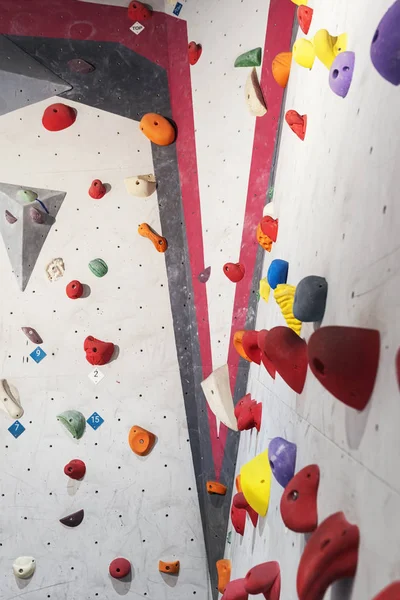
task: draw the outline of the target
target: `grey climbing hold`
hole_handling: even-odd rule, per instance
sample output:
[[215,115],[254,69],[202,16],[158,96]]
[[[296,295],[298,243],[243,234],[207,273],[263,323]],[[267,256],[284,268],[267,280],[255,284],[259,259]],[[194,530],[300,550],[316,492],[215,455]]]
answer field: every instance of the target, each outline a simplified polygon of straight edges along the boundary
[[83,509],[76,512],[66,516],[60,519],[60,522],[68,527],[76,527],[80,525],[84,517],[84,511]]
[[262,52],[261,47],[259,47],[248,51],[240,55],[235,61],[234,66],[237,67],[256,67],[261,65],[261,56]]
[[34,574],[36,566],[36,562],[34,558],[30,556],[21,556],[16,559],[13,564],[13,569],[14,575],[18,578],[22,579],[26,579],[30,578]]
[[12,215],[7,209],[5,212],[5,217],[8,223],[13,224],[17,221],[17,218]]
[[17,200],[27,203],[30,203],[36,201],[38,197],[38,194],[31,190],[21,189],[17,191],[16,196]]
[[293,308],[293,313],[296,318],[303,322],[317,322],[322,321],[325,311],[328,286],[326,279],[318,276],[307,276],[298,283],[295,294]]
[[82,58],[78,58],[76,59],[72,59],[67,62],[68,66],[71,71],[74,72],[82,74],[87,74],[92,72],[96,69],[95,68],[94,66],[83,59]]
[[41,337],[37,332],[35,329],[28,327],[22,327],[21,329],[23,332],[28,338],[28,339],[36,345],[42,344],[43,342],[42,338]]
[[38,224],[42,224],[44,223],[44,219],[43,215],[39,210],[32,206],[29,211],[31,219],[34,223]]
[[62,423],[75,439],[80,439],[83,435],[85,430],[86,424],[85,417],[81,412],[74,410],[67,410],[57,416],[57,419]]
[[12,384],[8,383],[6,379],[0,379],[0,405],[3,410],[13,419],[18,419],[22,417],[24,413],[24,411],[21,405],[20,399],[18,391]]
[[211,267],[208,267],[202,271],[198,276],[198,280],[202,283],[206,283],[209,279],[211,272]]
[[90,271],[97,277],[101,278],[102,277],[107,274],[108,270],[108,267],[106,263],[103,259],[97,258],[90,261],[89,266]]

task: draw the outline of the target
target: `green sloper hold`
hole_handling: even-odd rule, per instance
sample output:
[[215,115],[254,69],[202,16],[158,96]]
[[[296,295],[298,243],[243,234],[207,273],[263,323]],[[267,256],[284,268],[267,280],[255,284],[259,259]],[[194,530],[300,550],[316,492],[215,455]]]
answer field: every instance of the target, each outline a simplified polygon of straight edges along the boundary
[[107,274],[108,270],[108,267],[104,260],[97,258],[89,262],[89,268],[94,275],[98,277],[102,277]]
[[17,198],[22,201],[28,203],[33,202],[38,198],[38,194],[35,192],[31,190],[24,190],[22,189],[17,191]]
[[240,55],[236,60],[234,64],[235,67],[256,67],[261,65],[261,58],[262,52],[261,47],[259,47],[248,51]]
[[74,410],[68,410],[58,415],[57,414],[57,419],[64,425],[75,439],[80,439],[83,435],[85,430],[86,424],[85,418],[83,414],[78,411]]

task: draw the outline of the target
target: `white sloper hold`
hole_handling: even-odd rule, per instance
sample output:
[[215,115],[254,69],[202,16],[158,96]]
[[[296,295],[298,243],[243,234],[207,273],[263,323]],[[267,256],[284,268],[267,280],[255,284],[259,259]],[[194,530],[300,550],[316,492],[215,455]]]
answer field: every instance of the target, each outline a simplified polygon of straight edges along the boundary
[[219,420],[230,429],[237,431],[237,421],[234,414],[234,406],[231,392],[229,376],[228,365],[226,364],[212,372],[210,376],[201,383],[202,388],[210,409]]
[[262,117],[267,113],[267,109],[260,86],[258,79],[257,72],[255,68],[253,68],[250,73],[247,79],[245,87],[245,98],[250,112],[253,116]]
[[4,411],[8,413],[10,417],[14,419],[18,419],[22,417],[24,413],[24,411],[21,405],[18,391],[13,385],[8,383],[6,379],[0,379],[0,393],[1,407]]
[[14,575],[18,578],[23,579],[27,579],[31,577],[34,573],[36,566],[36,562],[33,557],[25,556],[21,556],[16,559],[13,564],[13,569]]
[[128,193],[136,197],[140,197],[144,198],[148,197],[153,194],[156,189],[156,180],[154,174],[149,174],[147,175],[141,175],[125,178],[124,182]]

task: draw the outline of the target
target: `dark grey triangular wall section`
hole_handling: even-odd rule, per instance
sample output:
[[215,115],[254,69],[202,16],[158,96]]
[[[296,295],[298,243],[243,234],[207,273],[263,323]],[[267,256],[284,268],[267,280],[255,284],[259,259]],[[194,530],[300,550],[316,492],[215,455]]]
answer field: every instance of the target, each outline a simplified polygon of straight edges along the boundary
[[[36,188],[4,183],[0,183],[0,230],[9,258],[11,265],[20,288],[23,292],[27,285],[45,241],[66,195],[66,192]],[[18,197],[18,190],[29,189],[38,194],[38,201],[28,203]],[[44,223],[37,223],[31,218],[31,207],[41,212]],[[10,215],[17,219],[14,223],[10,222]],[[7,211],[9,219],[5,216]]]
[[0,116],[21,108],[44,100],[63,93],[71,89],[71,85],[64,81],[17,46],[5,36],[0,36]]

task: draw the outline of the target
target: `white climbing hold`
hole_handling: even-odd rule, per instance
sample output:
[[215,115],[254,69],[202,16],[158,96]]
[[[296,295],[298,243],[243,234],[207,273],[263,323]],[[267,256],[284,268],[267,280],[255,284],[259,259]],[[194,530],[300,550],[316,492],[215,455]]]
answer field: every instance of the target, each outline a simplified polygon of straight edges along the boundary
[[56,281],[64,275],[65,268],[64,263],[62,258],[55,258],[47,265],[46,270],[47,275],[49,280],[52,282]]
[[245,97],[250,113],[254,116],[262,117],[267,113],[267,109],[266,105],[261,89],[258,79],[257,72],[255,68],[253,68],[250,73],[247,79],[245,87]]
[[30,578],[34,574],[36,566],[36,562],[34,558],[29,556],[21,556],[16,559],[13,564],[13,570],[14,574],[17,578],[24,579]]
[[156,180],[154,174],[150,174],[146,175],[141,175],[125,178],[124,181],[128,193],[136,197],[141,197],[146,198],[153,194],[156,189]]
[[231,392],[229,376],[228,365],[226,364],[212,372],[210,376],[201,383],[202,388],[210,409],[219,420],[230,429],[237,431],[237,421],[234,414],[234,406]]
[[22,417],[24,413],[24,411],[21,405],[18,391],[13,385],[8,383],[6,379],[0,379],[0,393],[1,407],[4,411],[8,413],[10,417],[14,419],[18,419]]
[[268,216],[274,217],[275,215],[274,203],[275,202],[271,201],[264,206],[263,213],[263,217]]

